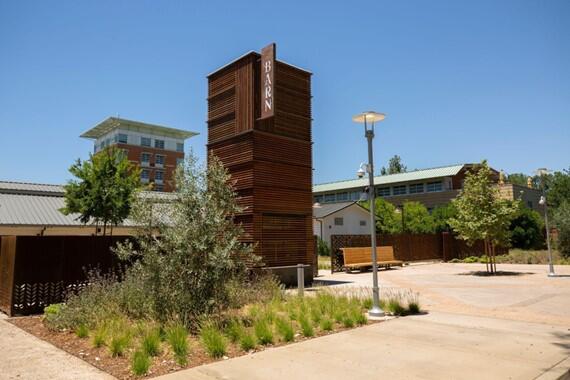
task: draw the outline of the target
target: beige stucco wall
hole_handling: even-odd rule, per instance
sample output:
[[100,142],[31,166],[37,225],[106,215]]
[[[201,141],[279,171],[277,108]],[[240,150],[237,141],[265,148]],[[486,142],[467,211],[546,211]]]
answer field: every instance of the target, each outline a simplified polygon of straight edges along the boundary
[[[322,238],[321,235],[320,224],[318,220],[313,219],[313,230],[315,235],[320,237],[330,245],[330,235],[346,234],[363,235],[370,234],[369,213],[361,207],[355,204],[328,216],[322,219]],[[343,226],[336,226],[333,219],[343,217]],[[365,225],[361,226],[359,221],[365,221]]]

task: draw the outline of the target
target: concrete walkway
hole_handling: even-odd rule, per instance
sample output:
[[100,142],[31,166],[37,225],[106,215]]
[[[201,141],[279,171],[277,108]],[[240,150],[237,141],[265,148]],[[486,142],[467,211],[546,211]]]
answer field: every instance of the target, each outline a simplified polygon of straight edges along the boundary
[[0,379],[36,380],[47,379],[75,380],[79,379],[100,380],[109,380],[114,378],[83,361],[61,350],[50,344],[35,337],[7,322],[5,315],[0,313]]
[[258,380],[321,379],[331,380],[338,379],[362,380],[377,379],[537,379],[556,379],[568,372],[570,365],[570,331],[566,328],[548,326],[539,324],[434,312],[426,315],[394,319],[381,323],[351,330],[230,360],[215,363],[163,376],[157,379],[168,380],[194,379],[199,380],[228,380],[239,379]]

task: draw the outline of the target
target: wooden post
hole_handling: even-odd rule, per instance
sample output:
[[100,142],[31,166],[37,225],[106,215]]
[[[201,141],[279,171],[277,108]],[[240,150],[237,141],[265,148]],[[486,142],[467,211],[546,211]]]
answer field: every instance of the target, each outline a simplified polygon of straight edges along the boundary
[[1,241],[0,268],[0,309],[9,316],[13,316],[13,294],[16,258],[16,248],[17,236],[3,236]]

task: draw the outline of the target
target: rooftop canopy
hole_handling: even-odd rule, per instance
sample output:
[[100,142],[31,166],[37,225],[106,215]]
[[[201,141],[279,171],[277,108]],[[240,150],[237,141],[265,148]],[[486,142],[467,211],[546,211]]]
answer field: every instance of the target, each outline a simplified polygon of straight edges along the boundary
[[119,128],[123,130],[127,130],[150,134],[180,139],[186,139],[199,134],[196,132],[189,131],[151,124],[130,120],[113,117],[110,117],[89,130],[83,133],[80,137],[92,139],[97,139],[111,131]]

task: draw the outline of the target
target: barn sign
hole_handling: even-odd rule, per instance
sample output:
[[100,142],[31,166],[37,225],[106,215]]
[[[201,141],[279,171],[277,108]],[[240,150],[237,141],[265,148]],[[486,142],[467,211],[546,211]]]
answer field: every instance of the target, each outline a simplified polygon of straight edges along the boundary
[[274,99],[274,75],[275,67],[276,47],[275,42],[261,49],[261,117],[262,119],[274,116],[274,108],[275,104]]

